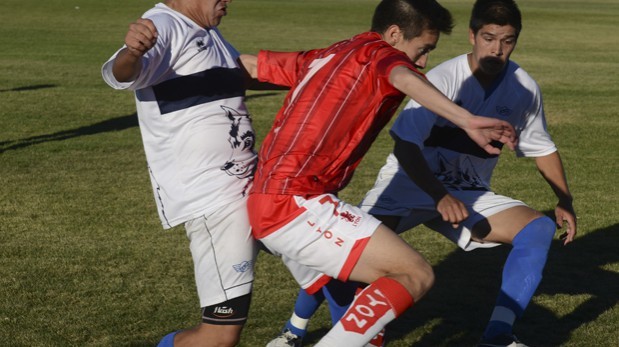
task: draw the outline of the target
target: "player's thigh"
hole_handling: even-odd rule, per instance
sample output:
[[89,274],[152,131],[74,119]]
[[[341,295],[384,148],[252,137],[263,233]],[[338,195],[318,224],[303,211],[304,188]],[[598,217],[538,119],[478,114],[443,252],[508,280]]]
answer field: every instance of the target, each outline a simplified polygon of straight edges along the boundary
[[466,233],[473,243],[480,243],[488,245],[503,243],[510,243],[514,236],[527,224],[532,220],[542,215],[541,214],[527,206],[524,202],[489,191],[475,191],[463,190],[449,192],[466,205],[470,213],[468,218],[460,224],[464,227],[458,243],[462,247],[466,242]]
[[528,224],[535,219],[543,216],[543,214],[525,205],[520,205],[509,208],[487,217],[485,221],[480,221],[473,226],[473,235],[486,235],[482,240],[488,242],[512,243],[513,238]]
[[[381,277],[387,276],[396,278],[398,280],[419,282],[429,284],[433,281],[433,273],[430,264],[425,260],[423,256],[392,231],[388,228],[381,224],[376,230],[368,242],[351,274],[350,279],[361,282],[370,283]],[[411,283],[401,283],[408,287]]]
[[[295,200],[299,213],[293,218],[273,232],[259,239],[273,254],[280,256],[291,272],[295,274],[294,268],[290,266],[297,264],[311,269],[316,273],[322,273],[341,280],[346,281],[359,256],[373,233],[380,224],[378,220],[354,206],[339,200],[336,196],[329,194],[325,194],[308,198],[296,196],[290,198]],[[296,280],[300,278],[295,275]]]
[[257,245],[251,234],[251,228],[247,217],[245,200],[241,200],[227,205],[223,207],[215,213],[197,218],[186,223],[185,226],[194,264],[195,278],[201,307],[217,304],[250,293],[254,279],[253,266],[258,250]]

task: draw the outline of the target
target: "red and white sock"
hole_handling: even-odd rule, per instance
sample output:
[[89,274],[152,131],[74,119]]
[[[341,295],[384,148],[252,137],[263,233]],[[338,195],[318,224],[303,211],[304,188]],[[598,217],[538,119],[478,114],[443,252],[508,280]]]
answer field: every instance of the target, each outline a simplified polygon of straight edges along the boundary
[[314,347],[364,346],[374,338],[387,324],[400,315],[413,304],[414,300],[405,287],[395,280],[387,277],[381,277],[359,293],[349,308],[340,320]]

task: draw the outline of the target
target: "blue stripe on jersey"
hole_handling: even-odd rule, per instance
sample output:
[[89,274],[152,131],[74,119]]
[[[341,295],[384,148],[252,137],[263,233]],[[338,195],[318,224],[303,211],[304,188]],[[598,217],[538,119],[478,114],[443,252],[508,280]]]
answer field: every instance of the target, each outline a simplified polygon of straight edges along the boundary
[[[424,142],[424,146],[429,147],[439,147],[448,149],[460,153],[475,156],[481,158],[494,158],[498,156],[490,154],[480,147],[472,140],[469,137],[464,130],[456,127],[444,126],[434,126],[429,137]],[[493,141],[492,145],[497,148],[502,148],[503,144],[497,141]]]
[[245,95],[244,79],[240,68],[214,68],[197,73],[168,80],[152,87],[160,110],[161,114],[165,114],[185,109],[194,106],[214,101]]

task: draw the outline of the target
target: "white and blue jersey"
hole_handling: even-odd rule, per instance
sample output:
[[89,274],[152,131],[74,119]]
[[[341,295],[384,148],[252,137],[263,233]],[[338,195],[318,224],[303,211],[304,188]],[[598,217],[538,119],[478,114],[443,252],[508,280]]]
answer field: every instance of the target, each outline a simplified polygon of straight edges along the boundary
[[[546,124],[541,93],[538,85],[526,72],[515,63],[510,61],[501,75],[489,90],[485,90],[473,75],[468,63],[467,55],[465,54],[440,64],[427,74],[429,80],[450,99],[473,114],[501,119],[507,121],[515,127],[518,137],[516,156],[538,157],[550,154],[557,150],[546,129]],[[430,168],[448,189],[471,189],[490,190],[491,175],[498,161],[498,156],[488,154],[468,137],[465,132],[443,118],[439,117],[411,100],[397,118],[392,128],[391,132],[401,139],[419,145]],[[388,165],[397,165],[397,160],[390,159]]]
[[256,158],[254,150],[255,137],[249,114],[244,104],[245,87],[243,74],[237,62],[239,54],[222,36],[216,28],[204,29],[183,15],[160,3],[145,13],[142,17],[152,20],[159,34],[155,46],[144,55],[142,70],[135,81],[127,83],[117,82],[112,73],[112,65],[117,52],[103,65],[102,72],[105,81],[115,89],[134,90],[139,121],[154,194],[163,227],[167,229],[195,218],[209,213],[226,204],[245,197],[252,179]]
[[[452,196],[463,202],[469,211],[469,217],[456,228],[441,219],[436,209],[436,202],[411,180],[399,163],[394,154],[390,154],[385,165],[381,168],[373,188],[369,190],[361,204],[361,209],[374,215],[385,215],[402,217],[395,231],[401,233],[422,223],[441,233],[467,251],[480,247],[494,247],[499,243],[483,243],[472,240],[471,230],[478,221],[510,208],[525,205],[523,202],[491,192],[490,185],[492,173],[498,161],[498,156],[489,154],[472,141],[465,132],[443,118],[437,116],[411,100],[397,118],[391,130],[392,134],[403,140],[419,146],[431,170]],[[449,98],[474,114],[506,120],[516,128],[519,139],[516,149],[517,156],[537,157],[548,155],[557,150],[546,130],[546,125],[541,94],[538,86],[532,78],[516,64],[510,61],[501,75],[489,90],[484,89],[471,72],[466,55],[461,55],[439,65],[427,74],[428,79]]]

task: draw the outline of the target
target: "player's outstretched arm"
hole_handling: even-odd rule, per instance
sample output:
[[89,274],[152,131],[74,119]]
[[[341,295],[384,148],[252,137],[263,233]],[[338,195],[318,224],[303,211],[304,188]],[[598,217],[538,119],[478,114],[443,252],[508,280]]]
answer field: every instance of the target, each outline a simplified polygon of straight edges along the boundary
[[253,55],[245,54],[241,54],[239,58],[240,65],[243,67],[248,74],[250,78],[255,79],[257,79],[258,75],[257,65],[258,61],[258,60],[257,56]]
[[447,119],[465,131],[471,139],[490,154],[500,154],[500,149],[491,145],[491,141],[498,141],[504,143],[511,149],[515,149],[516,139],[516,133],[512,125],[504,121],[492,118],[475,116],[463,108],[455,104],[444,95],[429,82],[407,68],[403,66],[399,66],[392,69],[389,78],[392,85],[399,90],[407,95],[420,104],[436,114]]
[[258,60],[256,56],[247,54],[241,54],[238,60],[239,65],[244,71],[246,82],[246,89],[253,90],[287,90],[291,88],[285,86],[281,86],[274,84],[266,82],[262,82],[258,81],[257,77],[258,73],[257,64]]
[[540,173],[551,187],[558,199],[558,203],[555,209],[555,213],[556,223],[559,228],[566,227],[564,234],[560,237],[564,240],[564,245],[573,241],[577,231],[577,218],[572,203],[572,196],[569,189],[563,165],[558,151],[548,155],[535,158],[536,165]]
[[134,81],[140,73],[142,65],[142,56],[155,45],[157,38],[157,31],[152,21],[148,19],[139,19],[129,25],[129,29],[125,37],[125,42],[126,48],[120,51],[114,61],[112,71],[117,81],[122,82],[127,82]]

